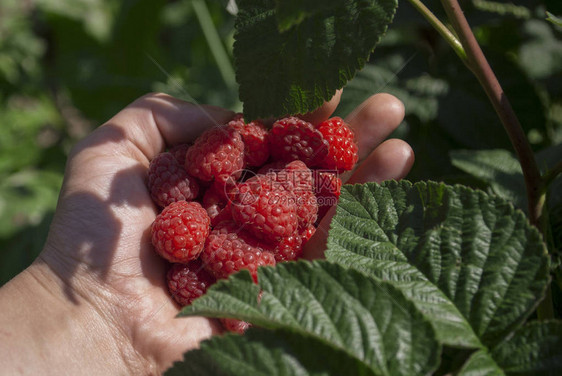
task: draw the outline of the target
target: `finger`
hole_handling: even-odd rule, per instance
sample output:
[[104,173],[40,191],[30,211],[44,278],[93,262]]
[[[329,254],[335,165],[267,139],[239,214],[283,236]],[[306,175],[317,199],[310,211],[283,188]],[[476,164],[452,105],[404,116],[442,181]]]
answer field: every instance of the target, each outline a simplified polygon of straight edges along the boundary
[[404,118],[404,105],[400,100],[389,94],[382,93],[371,96],[346,117],[345,121],[353,128],[359,151],[359,163],[364,159],[387,137],[398,127]]
[[339,104],[342,92],[342,90],[338,90],[333,97],[329,101],[324,103],[321,107],[310,113],[297,116],[302,119],[316,125],[330,118],[333,113]]
[[[403,178],[407,175],[414,163],[414,153],[410,146],[404,141],[397,139],[392,139],[384,142],[371,153],[349,179],[349,183],[380,182],[387,180],[399,180]],[[324,257],[324,252],[326,248],[328,232],[331,220],[335,212],[335,207],[332,207],[326,214],[320,223],[313,237],[306,243],[303,253],[303,257],[310,260]]]
[[144,158],[150,160],[167,146],[193,141],[205,130],[215,125],[224,124],[235,115],[232,111],[213,106],[192,104],[172,97],[165,94],[148,94],[136,100],[85,139],[77,148],[79,150],[88,146],[108,144],[112,149],[112,153],[133,153],[137,159]]
[[381,182],[387,180],[399,180],[405,177],[412,167],[415,159],[413,151],[409,144],[399,139],[391,139],[384,142],[371,153],[355,171],[348,181],[349,184],[369,182]]

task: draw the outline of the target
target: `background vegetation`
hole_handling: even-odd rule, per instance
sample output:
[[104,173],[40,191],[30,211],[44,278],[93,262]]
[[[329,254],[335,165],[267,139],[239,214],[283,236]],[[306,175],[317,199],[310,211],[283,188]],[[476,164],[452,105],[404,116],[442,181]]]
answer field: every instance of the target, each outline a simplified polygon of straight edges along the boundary
[[[241,110],[232,65],[232,51],[234,16],[226,8],[226,1],[182,0],[176,1],[154,0],[3,0],[0,4],[0,286],[29,264],[41,250],[56,203],[68,151],[75,142],[136,98],[150,91],[163,91],[181,98]],[[409,180],[434,179],[451,183],[460,182],[510,197],[520,208],[525,208],[522,179],[507,136],[480,86],[450,48],[409,3],[402,1],[387,34],[372,55],[370,63],[346,88],[338,114],[344,115],[366,97],[377,92],[391,92],[406,104],[407,117],[394,136],[406,139],[415,149],[417,160]],[[562,4],[559,0],[466,0],[461,4],[529,137],[538,156],[540,168],[545,168],[560,159],[562,145],[562,29],[546,21],[545,10],[561,16]],[[562,234],[562,188],[554,186],[549,199],[553,234]],[[441,8],[438,0],[425,0],[425,4],[439,15]],[[562,239],[553,238],[554,249],[560,249]]]

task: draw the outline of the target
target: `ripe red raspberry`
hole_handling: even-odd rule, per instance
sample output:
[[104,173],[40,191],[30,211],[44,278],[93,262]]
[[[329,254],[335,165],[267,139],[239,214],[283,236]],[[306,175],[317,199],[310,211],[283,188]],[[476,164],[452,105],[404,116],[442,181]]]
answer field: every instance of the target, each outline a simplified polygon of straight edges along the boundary
[[152,242],[157,253],[170,262],[186,263],[197,258],[202,251],[204,247],[206,239],[210,231],[210,219],[207,213],[198,202],[194,202],[179,201],[169,205],[157,216],[152,225]]
[[295,191],[295,195],[297,207],[297,214],[299,222],[299,228],[305,228],[315,223],[318,217],[318,213],[319,207],[317,203],[317,199],[315,195],[312,191],[304,190],[299,191]]
[[190,305],[193,300],[205,294],[209,286],[210,286],[216,281],[204,268],[200,260],[199,259],[188,262],[188,264],[172,264],[167,274],[167,281],[169,291],[175,301],[182,306]]
[[276,121],[273,125],[270,131],[269,136],[270,150],[272,157],[276,160],[286,161],[299,160],[303,161],[308,167],[313,167],[322,162],[328,153],[328,143],[319,131],[313,127],[313,125],[305,121],[295,117],[289,117]]
[[[285,172],[281,173],[289,163],[281,161],[277,161],[275,162],[269,163],[261,167],[258,171],[258,175],[264,175],[275,189],[282,189],[290,191],[294,189],[292,176],[290,176]],[[301,163],[304,165],[304,163],[299,161]]]
[[276,262],[282,262],[298,260],[302,257],[304,246],[316,231],[316,227],[312,223],[303,229],[301,228],[298,234],[287,237],[283,239],[278,243],[270,247],[275,257]]
[[219,319],[225,330],[236,333],[240,334],[244,334],[245,331],[251,327],[251,324],[247,322],[235,319],[225,318],[221,318]]
[[358,147],[354,140],[354,134],[351,128],[339,117],[334,117],[319,124],[318,129],[322,134],[324,138],[329,144],[329,151],[326,157],[318,164],[321,168],[337,170],[341,172],[352,169],[357,162],[358,158]]
[[332,206],[336,205],[341,191],[342,181],[335,173],[325,172],[317,172],[315,175],[315,192],[319,209],[318,210],[318,220],[321,220]]
[[299,234],[295,234],[284,238],[278,243],[275,246],[272,251],[275,257],[276,262],[294,261],[301,257],[302,253],[302,238]]
[[234,174],[238,174],[243,167],[244,159],[244,144],[240,135],[237,131],[231,128],[222,126],[213,128],[203,133],[187,151],[185,166],[188,172],[193,176],[203,181],[214,181],[220,185],[227,181],[230,176]]
[[262,167],[259,172],[264,172],[269,180],[286,190],[292,191],[295,197],[295,201],[297,209],[297,215],[300,227],[305,227],[310,224],[314,224],[317,218],[318,206],[316,202],[316,198],[313,191],[313,173],[302,161],[296,160],[289,163],[283,162],[275,162]]
[[204,251],[201,255],[201,259],[207,270],[217,278],[226,278],[230,275],[243,269],[247,269],[251,274],[253,279],[257,284],[257,270],[258,266],[269,265],[275,265],[275,259],[272,253],[263,248],[260,242],[244,231],[242,227],[230,221],[226,221],[219,224],[212,230],[207,240]]
[[292,184],[293,188],[298,190],[302,189],[311,190],[313,189],[313,172],[307,167],[305,163],[299,160],[295,160],[290,162],[283,162],[281,161],[273,162],[263,166],[257,173],[265,175],[275,173],[275,175],[271,175],[275,180],[275,181],[283,183],[288,182]]
[[161,207],[165,207],[174,202],[179,201],[189,201],[195,199],[199,192],[199,187],[195,178],[189,176],[187,172],[182,165],[180,165],[171,153],[165,152],[154,157],[150,163],[148,173],[148,187],[153,201]]
[[284,168],[288,176],[292,179],[293,185],[295,190],[313,190],[313,174],[312,170],[307,167],[302,161],[296,160],[287,164]]
[[239,132],[245,145],[244,154],[245,162],[246,166],[255,167],[263,165],[268,159],[270,154],[268,140],[268,131],[260,121],[253,121],[249,123],[245,123],[242,114],[237,114],[234,119],[229,122],[228,126]]
[[185,166],[185,159],[187,151],[191,146],[191,144],[180,144],[170,148],[169,152],[173,155],[182,167]]
[[313,236],[316,231],[316,227],[313,225],[311,225],[309,226],[303,230],[302,230],[300,235],[302,240],[302,245],[304,248],[304,246],[308,241]]
[[238,185],[237,191],[232,200],[232,215],[235,221],[241,225],[247,225],[248,231],[258,238],[273,242],[279,241],[283,238],[292,234],[298,229],[298,222],[296,202],[294,194],[290,190],[286,190],[281,186],[276,186],[275,182],[268,177],[263,175],[258,175],[245,182]]

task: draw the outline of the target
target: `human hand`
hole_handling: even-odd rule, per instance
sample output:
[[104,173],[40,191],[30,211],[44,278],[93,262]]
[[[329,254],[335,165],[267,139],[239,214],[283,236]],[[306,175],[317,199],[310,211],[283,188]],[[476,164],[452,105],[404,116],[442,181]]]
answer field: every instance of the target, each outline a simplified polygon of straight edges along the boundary
[[[165,284],[166,262],[153,252],[150,237],[150,226],[157,213],[146,187],[146,173],[150,159],[168,146],[192,141],[208,127],[224,123],[233,116],[232,112],[209,106],[198,107],[162,94],[144,96],[133,103],[77,145],[70,156],[57,209],[45,248],[36,262],[8,286],[8,292],[25,290],[31,282],[41,298],[28,306],[30,310],[48,301],[55,317],[61,316],[55,306],[60,305],[70,318],[68,324],[76,334],[66,344],[68,353],[78,357],[85,351],[83,340],[90,340],[89,364],[77,360],[76,365],[93,373],[125,373],[146,374],[162,372],[186,351],[197,347],[201,341],[221,331],[215,320],[203,318],[174,319],[180,309],[169,296]],[[378,181],[403,178],[412,166],[414,153],[407,144],[399,140],[382,141],[403,121],[404,106],[395,98],[384,93],[370,98],[345,119],[355,130],[361,164],[351,175],[345,176],[351,182]],[[329,218],[326,218],[305,250],[307,258],[322,257]],[[334,99],[312,114],[307,115],[307,120],[317,123],[330,117],[339,101],[338,94]],[[62,363],[64,373],[71,373],[71,364]],[[0,299],[7,297],[6,289],[2,289]],[[26,303],[26,294],[19,299]]]

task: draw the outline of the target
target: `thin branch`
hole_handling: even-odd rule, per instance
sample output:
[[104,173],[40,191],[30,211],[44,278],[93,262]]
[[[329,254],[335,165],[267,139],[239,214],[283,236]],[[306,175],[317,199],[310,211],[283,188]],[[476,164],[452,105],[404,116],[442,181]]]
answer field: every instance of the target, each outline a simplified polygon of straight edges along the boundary
[[461,9],[457,0],[441,0],[449,18],[466,52],[469,65],[488,96],[506,131],[516,152],[523,171],[526,188],[528,203],[530,222],[540,229],[540,219],[544,202],[541,198],[542,194],[542,179],[533,152],[526,136],[503,90],[482,51]]
[[425,6],[420,0],[408,0],[424,17],[428,21],[453,49],[463,62],[467,63],[467,55],[462,45],[455,35],[432,13],[430,9]]
[[[441,0],[449,18],[467,54],[468,65],[483,87],[502,123],[516,152],[523,171],[527,194],[529,218],[530,222],[540,230],[546,239],[548,221],[547,214],[543,212],[546,196],[541,175],[533,152],[526,136],[503,90],[482,51],[471,29],[457,0]],[[540,319],[553,318],[552,297],[549,287],[544,298],[537,308],[537,313]]]

